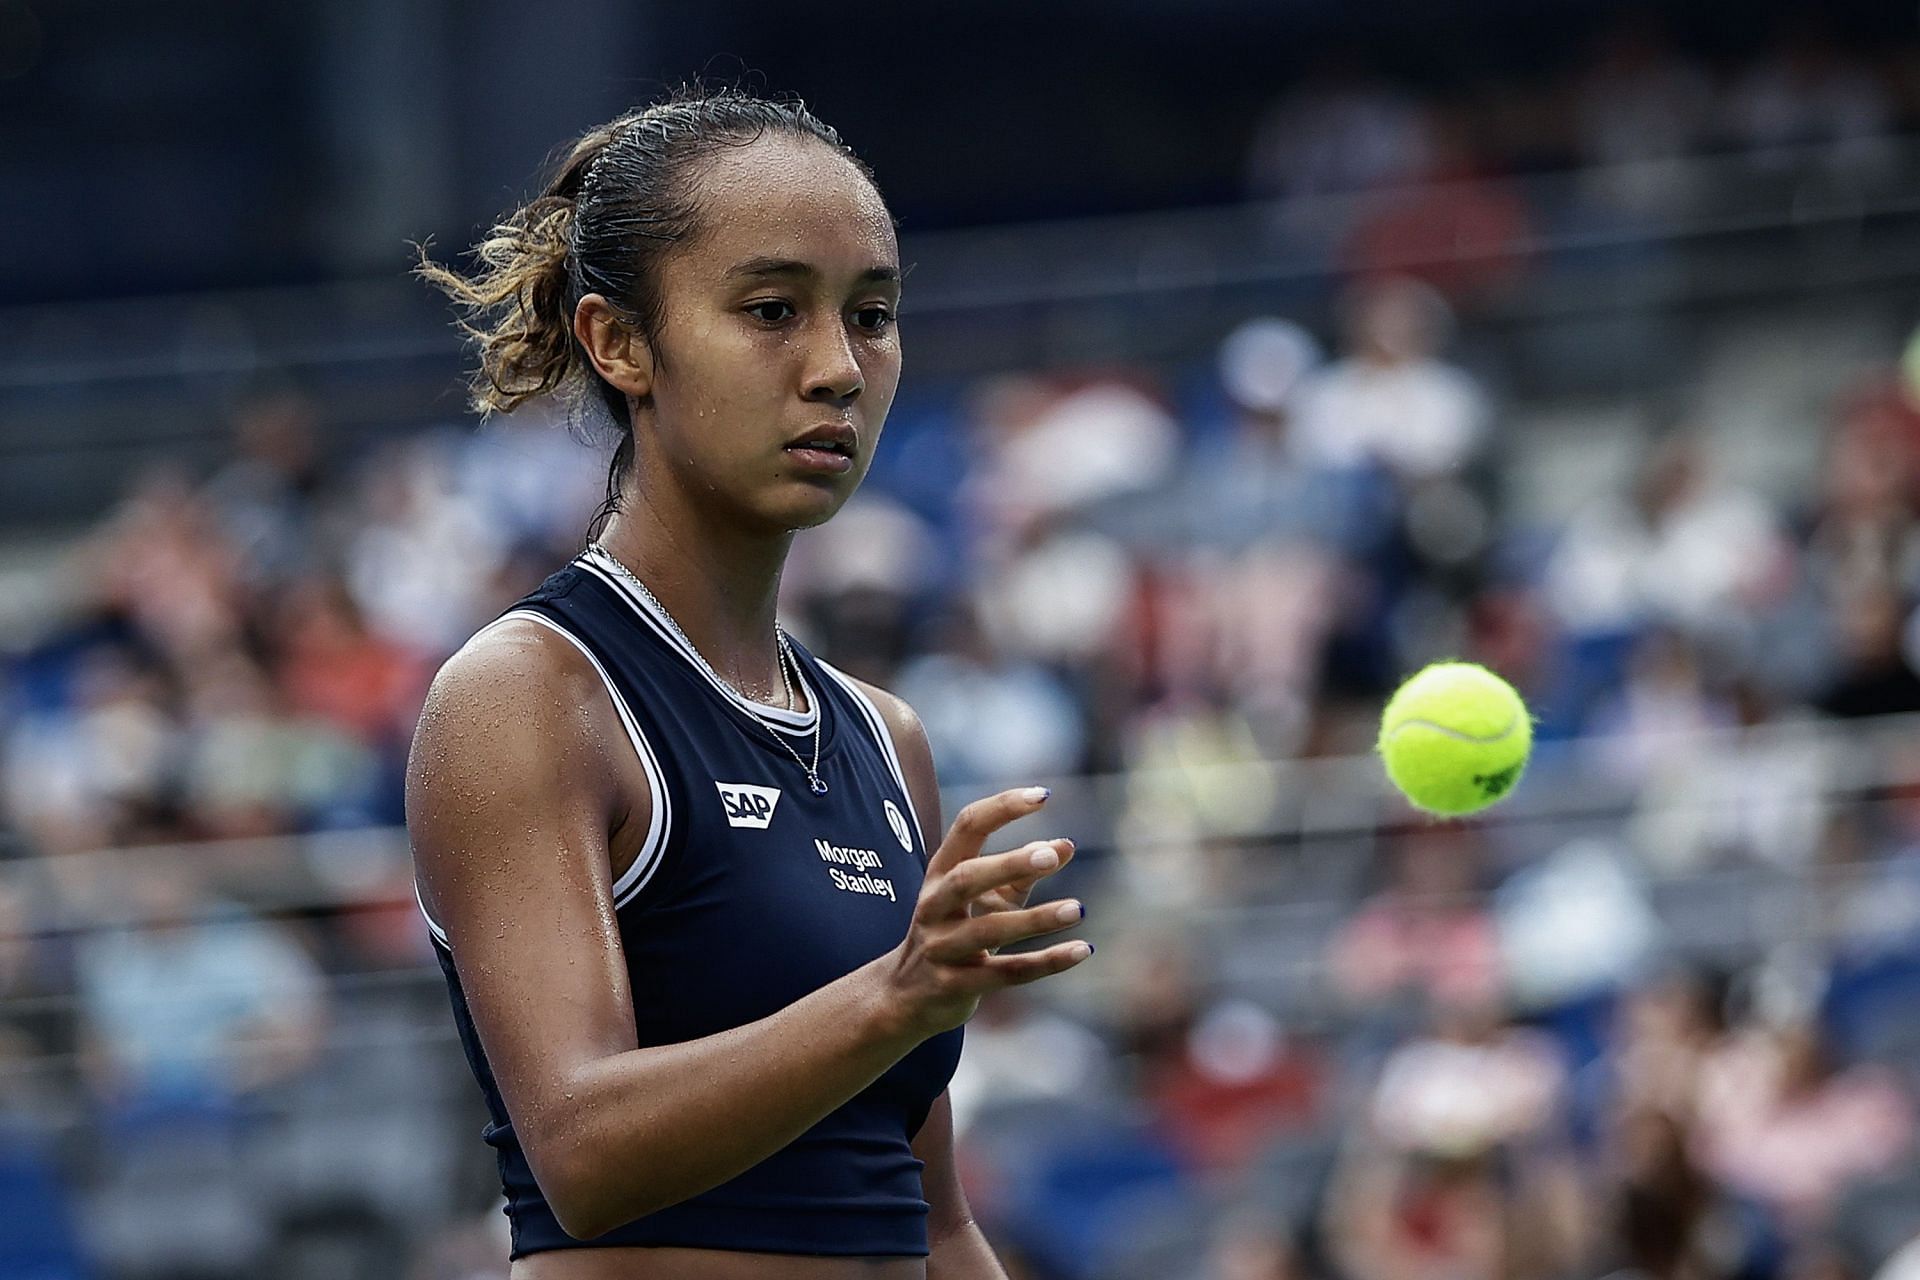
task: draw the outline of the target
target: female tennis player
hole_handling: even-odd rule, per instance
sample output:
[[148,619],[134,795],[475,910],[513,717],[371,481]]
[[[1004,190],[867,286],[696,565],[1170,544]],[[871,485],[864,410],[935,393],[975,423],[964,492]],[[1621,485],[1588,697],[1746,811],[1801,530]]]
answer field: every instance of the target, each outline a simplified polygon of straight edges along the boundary
[[575,146],[544,193],[492,230],[470,278],[423,261],[420,271],[464,306],[481,361],[473,398],[484,412],[572,388],[621,429],[597,541],[462,647],[433,682],[409,761],[407,808],[418,883],[466,1053],[486,1099],[511,1221],[515,1280],[1001,1278],[956,1180],[947,1094],[965,1023],[983,993],[1062,972],[1092,953],[1082,941],[1009,955],[997,949],[1081,919],[1078,902],[1027,903],[1033,886],[1073,856],[1064,838],[985,856],[995,830],[1044,806],[1042,789],[1008,790],[964,809],[943,839],[928,740],[909,707],[817,660],[776,625],[776,590],[794,532],[826,521],[848,500],[869,466],[900,375],[900,268],[892,220],[867,167],[802,106],[726,92],[685,94],[597,128]]

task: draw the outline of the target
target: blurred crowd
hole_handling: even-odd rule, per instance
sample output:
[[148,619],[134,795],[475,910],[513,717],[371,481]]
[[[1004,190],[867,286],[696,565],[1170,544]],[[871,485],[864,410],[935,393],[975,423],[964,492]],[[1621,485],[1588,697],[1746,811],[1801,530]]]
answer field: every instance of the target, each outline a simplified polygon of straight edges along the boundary
[[[1278,201],[1274,231],[1295,249],[1342,271],[1368,274],[1414,267],[1451,296],[1471,300],[1498,294],[1525,272],[1543,239],[1605,244],[1656,228],[1677,232],[1736,186],[1792,190],[1806,207],[1856,204],[1896,182],[1900,155],[1895,133],[1920,114],[1909,46],[1848,44],[1817,7],[1753,15],[1753,51],[1741,58],[1694,53],[1656,6],[1627,8],[1593,28],[1568,15],[1587,48],[1569,67],[1548,58],[1540,74],[1421,89],[1382,70],[1359,51],[1318,57],[1309,73],[1274,102],[1256,128],[1244,169],[1248,194]],[[1543,210],[1513,176],[1574,170],[1576,191],[1565,209]]]
[[[1327,340],[1273,317],[1242,325],[1198,378],[1136,370],[1007,376],[971,386],[942,413],[905,405],[868,487],[838,519],[799,540],[783,590],[789,623],[827,656],[915,704],[954,789],[1093,772],[1118,778],[1106,830],[1087,833],[1096,929],[1123,975],[1071,1015],[1023,993],[983,1005],[954,1091],[963,1157],[981,1215],[1027,1276],[1188,1275],[1234,1280],[1588,1274],[1864,1277],[1920,1226],[1871,1193],[1913,1173],[1911,1067],[1888,1052],[1919,1045],[1920,897],[1920,814],[1897,786],[1850,796],[1827,736],[1782,730],[1920,710],[1914,603],[1920,584],[1920,399],[1898,352],[1833,406],[1819,476],[1789,503],[1742,485],[1684,420],[1651,433],[1631,483],[1588,493],[1564,524],[1536,529],[1504,506],[1496,397],[1446,355],[1452,313],[1431,285],[1392,278],[1355,286]],[[0,865],[0,1052],[17,1067],[71,1060],[70,1083],[20,1069],[0,1095],[21,1118],[75,1107],[110,1150],[111,1185],[146,1141],[242,1134],[289,1089],[324,1072],[338,978],[404,972],[427,957],[401,868],[368,878],[328,836],[400,822],[400,775],[416,706],[440,658],[580,546],[605,465],[547,409],[343,455],[326,448],[301,397],[276,392],[235,410],[232,460],[204,477],[157,471],[56,562],[45,628],[7,662],[3,771],[10,859]],[[1377,806],[1358,856],[1275,836],[1289,788],[1272,763],[1364,753],[1381,697],[1406,670],[1446,653],[1482,659],[1513,677],[1539,712],[1544,771],[1558,743],[1629,802],[1603,821],[1407,829]],[[1302,966],[1277,988],[1241,981],[1196,939],[1207,910],[1258,902],[1259,869],[1293,860],[1347,863],[1347,879],[1321,877]],[[1710,923],[1756,910],[1747,880],[1727,879],[1696,927],[1676,925],[1656,890],[1733,870],[1798,887],[1776,936]],[[452,1275],[491,1233],[464,1226],[433,1244],[420,1274]],[[246,891],[275,877],[318,889],[327,911],[275,912]],[[1920,773],[1895,739],[1885,754],[1896,781]]]
[[[1486,125],[1333,66],[1278,104],[1250,163],[1257,191],[1291,198],[1281,234],[1321,245],[1349,281],[1325,325],[1266,316],[1237,327],[1206,365],[1021,372],[902,396],[864,491],[832,522],[799,538],[783,587],[783,617],[822,656],[905,697],[922,715],[948,788],[1094,775],[1110,780],[1077,864],[1108,979],[1063,1001],[1036,987],[983,1003],[952,1088],[963,1173],[981,1220],[1021,1280],[1478,1280],[1617,1275],[1663,1280],[1898,1280],[1920,1266],[1915,1090],[1920,1070],[1920,749],[1878,719],[1920,712],[1920,348],[1888,350],[1814,421],[1819,464],[1788,492],[1757,486],[1703,406],[1645,421],[1625,480],[1596,475],[1549,521],[1515,497],[1513,406],[1454,355],[1459,318],[1523,264],[1532,210],[1499,183]],[[606,471],[557,406],[345,450],[291,385],[236,403],[229,460],[206,474],[156,469],[33,579],[36,623],[0,663],[0,1195],[0,1269],[11,1275],[376,1275],[458,1280],[501,1275],[502,1227],[438,987],[405,867],[357,838],[400,824],[402,766],[425,684],[455,646],[581,547]],[[1703,150],[1847,191],[1885,178],[1898,86],[1812,29],[1783,33],[1764,59],[1728,73],[1684,61],[1650,19],[1616,29],[1553,110],[1576,131],[1596,234],[1683,209]],[[1544,817],[1421,827],[1368,784],[1347,798],[1354,821],[1308,834],[1287,822],[1344,797],[1299,779],[1368,750],[1381,700],[1404,673],[1444,655],[1482,660],[1512,678],[1540,716],[1534,792],[1565,802]]]

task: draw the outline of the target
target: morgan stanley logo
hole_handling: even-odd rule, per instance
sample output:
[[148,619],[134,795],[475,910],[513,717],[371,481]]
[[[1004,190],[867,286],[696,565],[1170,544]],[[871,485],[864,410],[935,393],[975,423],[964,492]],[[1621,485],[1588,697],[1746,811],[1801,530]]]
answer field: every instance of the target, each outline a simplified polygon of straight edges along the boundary
[[736,783],[716,782],[730,827],[764,829],[769,827],[773,813],[782,793],[776,788]]

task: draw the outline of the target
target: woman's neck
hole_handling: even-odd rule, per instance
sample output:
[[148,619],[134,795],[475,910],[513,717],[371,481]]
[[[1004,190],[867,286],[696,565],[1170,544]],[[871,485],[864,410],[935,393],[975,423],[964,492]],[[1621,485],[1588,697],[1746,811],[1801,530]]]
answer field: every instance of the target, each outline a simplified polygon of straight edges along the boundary
[[667,512],[643,495],[629,494],[597,541],[646,584],[700,654],[725,681],[753,700],[779,702],[782,683],[776,632],[778,587],[792,535],[754,536],[699,520],[695,512]]

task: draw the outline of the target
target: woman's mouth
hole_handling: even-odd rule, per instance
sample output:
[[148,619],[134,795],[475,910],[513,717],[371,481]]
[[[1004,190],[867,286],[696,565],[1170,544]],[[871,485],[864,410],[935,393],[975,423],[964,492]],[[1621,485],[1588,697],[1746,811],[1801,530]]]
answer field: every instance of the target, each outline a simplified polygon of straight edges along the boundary
[[805,434],[785,447],[785,451],[799,463],[802,469],[821,474],[844,474],[852,469],[857,434],[850,424],[834,424]]
[[851,470],[854,461],[850,454],[831,447],[819,447],[803,444],[788,446],[785,451],[796,460],[803,470],[826,474],[843,474]]

